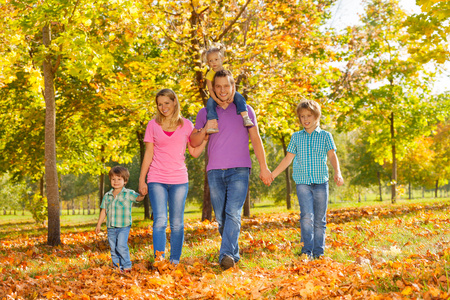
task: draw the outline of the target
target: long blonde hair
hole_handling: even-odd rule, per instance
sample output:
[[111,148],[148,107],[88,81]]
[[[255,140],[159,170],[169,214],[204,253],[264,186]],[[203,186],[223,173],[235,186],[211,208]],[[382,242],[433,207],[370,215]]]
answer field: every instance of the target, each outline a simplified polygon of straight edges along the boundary
[[155,98],[155,102],[157,106],[155,119],[158,124],[161,125],[166,118],[165,116],[161,114],[160,110],[158,108],[158,104],[157,99],[161,96],[165,96],[172,100],[175,104],[174,111],[171,117],[168,117],[170,126],[179,126],[183,125],[183,121],[182,116],[180,110],[180,105],[177,96],[173,90],[169,89],[162,89],[157,93]]

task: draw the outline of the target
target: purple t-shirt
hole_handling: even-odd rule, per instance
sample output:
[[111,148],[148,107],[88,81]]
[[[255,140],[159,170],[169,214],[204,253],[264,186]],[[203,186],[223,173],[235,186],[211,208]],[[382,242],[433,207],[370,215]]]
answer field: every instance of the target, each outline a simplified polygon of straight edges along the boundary
[[[251,162],[249,150],[249,136],[247,127],[244,126],[242,116],[236,113],[236,107],[234,103],[230,103],[228,107],[224,110],[218,105],[216,109],[218,116],[218,123],[219,133],[210,134],[208,148],[209,161],[207,167],[207,171],[214,169],[224,169],[240,167],[246,167],[251,168]],[[195,129],[202,129],[206,124],[207,120],[207,116],[206,108],[202,108],[197,115]],[[255,113],[252,107],[247,104],[248,114],[253,123],[256,124],[256,118]]]

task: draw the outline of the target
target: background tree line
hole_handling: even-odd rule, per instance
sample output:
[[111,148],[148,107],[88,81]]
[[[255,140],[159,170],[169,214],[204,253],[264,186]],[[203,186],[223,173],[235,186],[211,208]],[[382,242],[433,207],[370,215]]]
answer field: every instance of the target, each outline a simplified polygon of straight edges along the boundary
[[[105,174],[112,164],[128,164],[137,166],[144,150],[143,136],[147,122],[155,115],[154,94],[161,88],[172,88],[181,99],[183,115],[193,121],[208,97],[205,91],[206,64],[202,58],[203,50],[218,42],[227,46],[226,67],[233,71],[238,88],[256,110],[271,170],[284,155],[291,135],[299,126],[294,110],[301,98],[311,98],[323,104],[323,128],[340,134],[337,142],[348,185],[342,193],[345,200],[358,197],[368,188],[378,188],[380,196],[387,185],[391,190],[390,200],[394,203],[405,186],[433,188],[437,191],[449,182],[449,94],[434,94],[433,87],[444,63],[448,60],[449,6],[445,1],[420,1],[422,13],[407,17],[395,0],[372,0],[365,3],[365,12],[360,24],[338,32],[324,26],[329,19],[333,0],[231,1],[143,1],[139,2],[75,0],[50,1],[2,1],[0,12],[5,23],[0,30],[0,137],[2,179],[16,189],[17,202],[32,203],[31,210],[48,214],[48,244],[59,245],[59,227],[60,203],[97,192],[97,205],[105,190]],[[208,187],[205,183],[204,168],[206,158],[193,160],[188,158],[190,177],[190,198],[203,204],[203,218],[212,218]],[[253,171],[248,204],[265,194],[291,207],[292,185],[289,167],[284,180],[278,179],[270,189],[257,180],[257,170]],[[144,202],[147,218],[150,212],[148,199]]]

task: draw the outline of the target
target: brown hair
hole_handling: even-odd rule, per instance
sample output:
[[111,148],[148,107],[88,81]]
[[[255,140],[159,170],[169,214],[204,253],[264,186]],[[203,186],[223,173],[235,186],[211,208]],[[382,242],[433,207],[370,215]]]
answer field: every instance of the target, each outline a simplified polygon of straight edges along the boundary
[[303,109],[305,109],[309,111],[314,115],[316,119],[320,119],[321,115],[321,109],[320,104],[313,100],[302,100],[298,105],[296,109],[296,113],[298,118],[300,119],[300,111]]
[[[180,110],[180,105],[177,96],[173,90],[169,89],[162,89],[156,94],[155,101],[155,102],[158,107],[158,103],[157,101],[158,97],[163,96],[165,96],[175,102],[175,105],[173,114],[170,118],[169,122],[174,126],[179,126],[183,125],[183,121]],[[156,112],[156,118],[155,116],[156,121],[160,126],[162,123],[166,118],[164,115],[163,116],[157,107]]]
[[216,72],[213,79],[212,83],[213,87],[214,87],[216,79],[217,78],[223,77],[227,77],[228,78],[231,85],[234,86],[235,82],[232,73],[228,70],[221,70],[217,72]]
[[110,179],[111,179],[114,174],[123,178],[125,182],[128,182],[128,180],[130,176],[130,174],[127,168],[120,166],[116,166],[112,168],[111,168],[108,175]]

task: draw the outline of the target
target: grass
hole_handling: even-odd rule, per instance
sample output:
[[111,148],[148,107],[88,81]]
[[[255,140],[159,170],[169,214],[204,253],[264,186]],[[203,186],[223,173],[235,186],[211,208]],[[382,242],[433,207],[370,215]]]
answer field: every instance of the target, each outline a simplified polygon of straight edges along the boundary
[[[185,226],[185,241],[182,258],[182,269],[162,271],[142,270],[136,278],[126,284],[129,288],[138,283],[143,286],[149,282],[157,282],[183,275],[188,284],[186,293],[194,297],[195,284],[199,284],[200,293],[210,290],[225,299],[247,299],[250,291],[257,287],[261,297],[272,298],[283,298],[290,291],[307,291],[305,284],[310,281],[316,286],[325,286],[324,290],[315,289],[314,293],[327,292],[329,298],[340,296],[340,292],[350,293],[349,286],[359,293],[354,295],[354,299],[365,299],[368,292],[395,298],[392,293],[427,299],[427,292],[432,291],[434,295],[450,295],[448,274],[450,274],[450,226],[449,215],[450,199],[419,199],[411,201],[401,201],[393,206],[388,202],[363,203],[364,207],[347,203],[330,203],[327,231],[326,259],[312,262],[303,262],[298,255],[301,248],[298,207],[290,210],[267,203],[256,203],[251,210],[252,217],[243,219],[240,241],[241,259],[238,272],[222,272],[217,261],[221,240],[215,223],[199,222],[200,212],[198,207],[188,205]],[[67,288],[74,288],[83,273],[102,272],[93,276],[111,278],[110,270],[102,269],[110,264],[109,248],[105,234],[98,236],[93,233],[98,215],[61,215],[63,246],[53,247],[46,246],[46,230],[23,218],[16,224],[10,216],[1,216],[0,243],[0,282],[12,279],[25,281],[31,278],[38,283],[51,275],[55,283],[62,273],[70,283]],[[131,256],[136,266],[154,262],[152,243],[151,221],[143,219],[143,209],[134,209],[134,221],[129,242]],[[184,288],[177,285],[177,289],[165,290],[166,293],[180,292]],[[183,298],[186,294],[174,294],[172,298]],[[323,298],[323,294],[317,295],[313,298]],[[225,287],[236,286],[231,291]],[[0,283],[0,299],[2,287]],[[25,298],[33,298],[31,294]],[[58,295],[63,298],[68,295]]]

